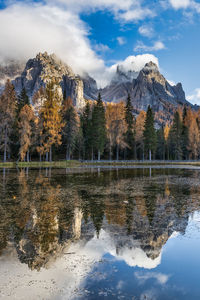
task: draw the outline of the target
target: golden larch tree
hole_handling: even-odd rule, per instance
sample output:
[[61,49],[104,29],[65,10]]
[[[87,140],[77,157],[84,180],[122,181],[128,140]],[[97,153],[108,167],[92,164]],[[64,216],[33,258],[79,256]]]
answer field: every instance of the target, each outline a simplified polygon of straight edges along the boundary
[[31,106],[29,105],[25,105],[21,110],[19,116],[19,133],[20,147],[19,152],[20,158],[22,161],[26,159],[24,158],[27,157],[27,161],[29,162],[29,156],[30,146],[32,145],[33,139],[33,131],[34,127],[33,125],[35,118],[34,112]]
[[47,83],[46,88],[43,95],[42,104],[39,114],[40,121],[42,124],[42,128],[40,125],[40,136],[41,140],[40,144],[37,148],[38,152],[42,154],[46,153],[46,160],[52,161],[52,145],[61,145],[62,141],[62,137],[61,132],[64,125],[61,114],[62,95],[59,92],[59,85],[56,79],[53,79]]

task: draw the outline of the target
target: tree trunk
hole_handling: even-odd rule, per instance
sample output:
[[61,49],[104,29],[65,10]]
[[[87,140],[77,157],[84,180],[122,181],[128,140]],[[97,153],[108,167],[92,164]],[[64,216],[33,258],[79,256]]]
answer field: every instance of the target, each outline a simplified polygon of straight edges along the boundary
[[109,159],[111,162],[112,158],[112,151],[111,146],[110,144],[109,151]]
[[67,146],[66,155],[66,160],[70,160],[70,150]]
[[81,151],[79,146],[79,152],[78,150],[79,156],[79,162],[81,159]]
[[49,161],[52,162],[52,145],[50,148],[49,157]]
[[29,159],[29,151],[27,151],[27,162],[31,161]]
[[6,162],[7,154],[7,126],[6,128],[5,137],[4,150],[4,162]]
[[163,154],[163,160],[165,160],[165,147],[164,145]]
[[151,148],[149,151],[149,159],[151,162]]
[[144,162],[144,143],[142,143],[142,159]]
[[134,141],[134,160],[137,160],[137,152],[136,143]]
[[122,159],[126,160],[126,147],[124,150],[124,158]]
[[41,163],[42,160],[41,153],[39,153],[39,160]]
[[99,162],[101,158],[101,154],[99,149],[98,151],[98,160]]
[[46,152],[46,161],[48,161],[48,152]]
[[116,154],[116,159],[118,162],[119,158],[119,145],[117,143]]
[[91,159],[93,162],[93,147],[92,147]]

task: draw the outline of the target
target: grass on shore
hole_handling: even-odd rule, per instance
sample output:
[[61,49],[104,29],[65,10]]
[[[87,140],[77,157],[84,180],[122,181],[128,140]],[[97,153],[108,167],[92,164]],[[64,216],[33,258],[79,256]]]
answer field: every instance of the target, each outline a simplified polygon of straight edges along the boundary
[[69,161],[60,161],[44,162],[46,161],[40,162],[35,161],[29,162],[12,162],[0,163],[0,168],[13,168],[20,167],[18,168],[29,167],[33,168],[46,167],[62,168],[71,167],[76,167],[80,166],[80,162],[78,161],[73,160]]
[[156,165],[185,165],[200,166],[200,161],[147,161],[92,161],[85,161],[81,162],[77,160],[73,160],[67,161],[63,160],[65,161],[41,162],[34,161],[32,162],[10,162],[2,163],[0,161],[0,168],[13,168],[20,167],[18,168],[29,167],[33,168],[48,167],[61,168],[87,166],[133,166],[142,165],[146,166],[151,165],[151,166]]

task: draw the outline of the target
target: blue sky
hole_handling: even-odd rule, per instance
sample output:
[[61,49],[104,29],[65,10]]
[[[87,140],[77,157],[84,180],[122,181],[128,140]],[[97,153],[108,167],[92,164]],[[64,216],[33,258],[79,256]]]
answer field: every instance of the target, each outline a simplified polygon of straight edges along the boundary
[[103,84],[109,83],[115,64],[119,63],[123,64],[127,57],[132,56],[137,65],[139,60],[145,63],[148,58],[147,54],[153,55],[159,62],[160,70],[167,79],[176,83],[181,82],[189,100],[200,104],[200,1],[194,0],[156,0],[152,1],[138,0],[77,0],[11,1],[0,1],[0,56],[1,60],[12,58],[26,59],[33,56],[40,51],[54,52],[63,59],[78,72],[87,71],[101,83],[101,76],[105,79]]

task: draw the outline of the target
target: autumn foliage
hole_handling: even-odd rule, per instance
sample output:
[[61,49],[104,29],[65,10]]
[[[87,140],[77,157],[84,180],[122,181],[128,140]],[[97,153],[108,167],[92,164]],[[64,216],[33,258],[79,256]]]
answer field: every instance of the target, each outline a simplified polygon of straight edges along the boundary
[[147,112],[143,111],[138,112],[132,105],[130,96],[127,97],[126,101],[118,103],[103,103],[100,93],[96,101],[87,101],[85,107],[79,112],[73,105],[72,99],[66,95],[66,92],[62,93],[61,87],[56,79],[52,78],[47,80],[46,87],[40,88],[31,99],[31,104],[24,88],[19,96],[17,96],[14,87],[10,81],[7,81],[4,90],[0,97],[0,154],[4,163],[8,159],[27,161],[34,159],[50,161],[53,159],[81,159],[85,160],[102,159],[140,159],[138,160],[150,159],[195,160],[200,158],[200,111],[195,111],[190,107],[178,107],[174,114],[164,122],[164,117],[161,112],[154,113],[149,105]]

